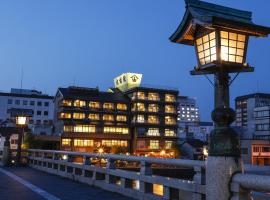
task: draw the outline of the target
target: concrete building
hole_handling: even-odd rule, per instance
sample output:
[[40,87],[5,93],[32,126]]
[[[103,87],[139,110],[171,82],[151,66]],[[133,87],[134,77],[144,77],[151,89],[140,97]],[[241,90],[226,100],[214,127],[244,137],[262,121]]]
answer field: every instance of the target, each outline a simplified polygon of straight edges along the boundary
[[179,96],[177,97],[178,107],[178,121],[181,122],[199,122],[200,120],[199,109],[196,104],[196,100],[193,98],[192,98],[185,96]]
[[115,151],[120,148],[125,152],[130,152],[131,133],[129,127],[130,122],[129,113],[130,108],[129,99],[121,93],[105,92],[100,91],[96,88],[69,87],[67,88],[58,88],[54,101],[55,106],[54,121],[56,134],[61,135],[61,149],[70,151],[93,152],[98,152],[100,151],[117,153]]
[[59,88],[54,100],[55,108],[54,121],[56,134],[61,134],[62,139],[61,143],[62,149],[76,151],[86,151],[91,152],[106,148],[109,152],[113,152],[113,147],[124,147],[127,151],[137,155],[174,157],[175,153],[173,150],[177,140],[177,100],[178,90],[143,87],[140,85],[142,74],[126,73],[114,79],[115,87],[106,92],[100,91],[95,88],[83,88],[77,87]]
[[2,126],[14,124],[14,118],[20,113],[25,113],[30,117],[28,123],[34,134],[41,134],[45,135],[48,134],[52,134],[53,126],[52,122],[53,120],[53,114],[54,108],[53,101],[53,97],[42,93],[42,92],[34,90],[22,89],[14,89],[12,88],[10,92],[0,92],[0,122]]
[[242,155],[244,162],[249,164],[270,165],[270,94],[262,93],[255,93],[247,95],[240,96],[235,99],[236,113],[236,125],[241,131],[241,141]]

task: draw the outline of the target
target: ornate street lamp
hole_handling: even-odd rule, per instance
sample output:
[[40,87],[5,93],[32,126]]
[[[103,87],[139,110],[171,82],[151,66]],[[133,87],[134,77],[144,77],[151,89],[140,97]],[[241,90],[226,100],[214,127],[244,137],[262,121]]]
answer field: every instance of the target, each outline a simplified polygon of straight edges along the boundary
[[[208,191],[206,191],[207,199],[217,199],[217,192],[220,200],[228,199],[230,194],[228,186],[232,174],[240,169],[241,165],[240,159],[240,147],[238,134],[229,126],[235,119],[235,114],[234,110],[230,108],[229,93],[229,86],[240,72],[251,72],[255,70],[246,61],[247,50],[249,37],[253,36],[258,37],[266,37],[270,32],[270,28],[254,24],[252,21],[252,13],[250,12],[225,7],[197,0],[185,0],[186,4],[186,11],[181,23],[175,32],[170,38],[171,42],[194,46],[197,58],[198,64],[191,72],[192,75],[201,75],[214,74],[215,108],[212,114],[212,118],[215,123],[215,128],[211,134],[210,141],[209,156],[207,160],[206,181]],[[229,73],[236,73],[236,75],[231,81]]]
[[28,117],[25,115],[20,115],[16,116],[16,126],[21,129],[21,130],[18,136],[18,145],[16,157],[16,164],[20,164],[21,158],[21,148],[24,134],[24,130],[27,125],[27,123]]

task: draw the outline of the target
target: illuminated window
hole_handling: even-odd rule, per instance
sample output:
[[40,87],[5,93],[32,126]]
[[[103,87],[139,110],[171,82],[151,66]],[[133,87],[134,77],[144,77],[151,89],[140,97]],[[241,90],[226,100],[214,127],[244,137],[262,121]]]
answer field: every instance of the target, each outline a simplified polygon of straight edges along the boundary
[[204,65],[211,62],[215,61],[217,57],[216,54],[216,39],[215,32],[210,33],[196,40],[196,44],[198,55],[199,60],[201,65]]
[[173,142],[171,141],[165,141],[165,145],[164,148],[167,149],[172,149]]
[[104,133],[110,133],[123,134],[127,134],[129,133],[129,129],[128,128],[118,127],[104,127],[103,129]]
[[94,133],[96,131],[95,126],[91,125],[75,125],[74,128],[74,132],[90,133]]
[[122,121],[123,122],[127,121],[127,117],[124,115],[117,115],[116,120],[118,121]]
[[165,101],[168,102],[175,102],[176,100],[176,96],[171,94],[165,94]]
[[123,140],[102,140],[102,146],[113,147],[111,146],[116,146],[127,147],[127,141]]
[[66,126],[65,124],[64,128],[64,132],[73,132],[74,128],[73,130],[73,126]]
[[112,103],[104,103],[103,106],[104,109],[114,109],[114,104]]
[[117,105],[117,109],[120,110],[127,110],[127,105],[126,104],[118,103]]
[[137,118],[137,122],[142,123],[144,123],[145,122],[144,115],[138,115]]
[[159,121],[158,117],[153,115],[149,115],[148,118],[148,123],[154,124],[158,124],[159,122]]
[[158,128],[149,128],[146,134],[148,135],[146,136],[160,136],[160,133]]
[[74,102],[74,106],[77,107],[85,107],[86,106],[86,102],[81,100],[75,100]]
[[159,149],[159,141],[157,140],[150,140],[150,143],[149,148],[152,149]]
[[175,113],[176,110],[174,106],[170,105],[165,105],[165,113]]
[[84,119],[85,118],[85,114],[83,113],[73,113],[73,118],[76,119]]
[[242,63],[245,61],[243,60],[245,47],[246,36],[241,34],[234,33],[230,32],[222,31],[220,32],[221,40],[221,59],[225,61],[240,63]]
[[99,102],[95,102],[91,101],[90,103],[89,101],[89,107],[91,108],[95,108],[96,109],[100,108],[100,103]]
[[92,147],[94,144],[93,140],[86,140],[78,139],[74,139],[74,146],[87,147]]
[[113,115],[105,114],[103,116],[103,120],[106,121],[114,121],[114,116]]
[[89,114],[89,119],[94,120],[99,120],[99,114]]
[[70,119],[71,117],[71,113],[60,113],[60,119]]
[[145,99],[145,93],[143,92],[137,92],[137,98],[140,99]]
[[[135,107],[136,105],[135,110],[140,111],[145,111],[145,107],[143,103],[137,103],[136,102]],[[137,109],[136,110],[136,108],[137,108]]]
[[62,146],[70,146],[71,144],[71,139],[62,139]]
[[148,100],[159,101],[160,100],[159,95],[160,94],[154,93],[148,93]]
[[175,130],[171,129],[165,129],[165,136],[176,136],[176,134]]
[[159,110],[159,108],[157,104],[149,104],[148,109],[149,112],[158,112]]
[[165,116],[165,124],[173,125],[177,123],[176,122],[175,118],[174,118],[170,116]]
[[72,100],[63,100],[63,106],[72,106]]

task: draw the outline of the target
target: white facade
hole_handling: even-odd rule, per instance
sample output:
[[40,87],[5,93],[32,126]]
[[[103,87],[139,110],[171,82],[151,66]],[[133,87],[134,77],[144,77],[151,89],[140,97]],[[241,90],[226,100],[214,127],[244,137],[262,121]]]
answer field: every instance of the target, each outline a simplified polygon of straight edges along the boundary
[[[28,123],[31,130],[35,125],[39,125],[52,126],[54,108],[53,97],[45,95],[40,92],[33,90],[26,90],[12,89],[10,93],[6,93],[2,92],[0,94],[0,123],[4,123],[12,121],[11,110],[27,110],[31,113],[31,117],[29,119]],[[14,116],[13,119],[14,121]],[[35,133],[38,134],[40,133]]]
[[178,122],[199,122],[200,120],[199,110],[196,104],[196,100],[194,98],[190,98],[185,96],[179,96],[177,99],[179,105],[178,106]]

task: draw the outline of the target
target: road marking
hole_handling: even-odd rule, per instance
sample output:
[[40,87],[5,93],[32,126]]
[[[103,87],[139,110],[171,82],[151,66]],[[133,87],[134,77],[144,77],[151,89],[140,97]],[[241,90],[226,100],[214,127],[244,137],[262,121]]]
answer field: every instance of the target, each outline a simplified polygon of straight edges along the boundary
[[30,189],[34,192],[38,194],[48,200],[59,200],[61,199],[45,191],[38,187],[23,179],[19,177],[12,173],[0,168],[0,172],[1,172],[13,179]]

